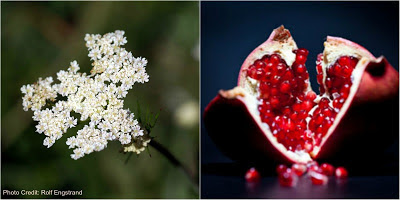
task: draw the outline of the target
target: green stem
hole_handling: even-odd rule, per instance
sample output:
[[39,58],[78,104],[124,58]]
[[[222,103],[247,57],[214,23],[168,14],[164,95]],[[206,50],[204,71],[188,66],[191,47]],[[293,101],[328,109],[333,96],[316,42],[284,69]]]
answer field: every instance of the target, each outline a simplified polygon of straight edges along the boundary
[[199,183],[198,182],[196,178],[194,173],[192,172],[186,167],[169,151],[162,145],[153,139],[152,139],[149,144],[151,146],[161,153],[162,154],[175,166],[179,168],[189,177],[193,184],[197,187]]

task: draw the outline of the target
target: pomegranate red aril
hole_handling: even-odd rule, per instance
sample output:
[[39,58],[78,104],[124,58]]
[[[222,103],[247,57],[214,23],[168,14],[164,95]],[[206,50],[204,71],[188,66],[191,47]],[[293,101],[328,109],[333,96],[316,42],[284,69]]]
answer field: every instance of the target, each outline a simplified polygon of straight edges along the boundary
[[292,165],[292,168],[291,168],[294,173],[298,176],[302,176],[307,170],[307,166],[304,164],[296,163]]
[[296,62],[299,64],[305,64],[307,57],[306,55],[297,54],[296,57]]
[[333,100],[333,104],[332,102],[334,108],[338,108],[339,109],[343,106],[344,100],[343,98],[335,98],[337,99]]
[[283,164],[279,164],[276,168],[276,171],[278,175],[281,174],[286,171],[287,167],[287,166]]
[[290,85],[288,81],[285,81],[281,83],[280,88],[280,92],[285,93],[289,93],[291,88],[290,89]]
[[263,61],[259,60],[257,60],[254,64],[256,68],[264,68],[266,65]]
[[317,172],[322,173],[322,171],[320,167],[319,168],[318,164],[313,164],[308,167],[310,173],[311,172]]
[[308,55],[309,51],[307,49],[303,48],[300,48],[296,50],[293,52],[299,55],[309,56]]
[[327,176],[323,174],[318,172],[312,171],[310,174],[310,178],[312,182],[312,184],[317,185],[324,185],[328,183],[328,178]]
[[348,174],[347,170],[343,167],[339,167],[335,170],[335,174],[336,178],[338,178],[342,179],[347,178]]
[[259,182],[260,178],[260,175],[258,171],[253,167],[254,168],[251,168],[246,172],[245,177],[246,181],[249,182]]
[[305,142],[303,146],[303,147],[306,153],[307,152],[308,153],[312,151],[314,147],[314,144],[313,146],[312,141],[308,142]]
[[335,169],[333,166],[333,165],[326,163],[321,164],[321,167],[320,167],[322,171],[322,173],[328,176],[330,176],[334,175]]
[[294,67],[296,74],[302,74],[306,72],[306,66],[305,68],[304,64],[296,64],[298,65],[294,65]]
[[314,101],[315,100],[317,96],[315,92],[311,91],[309,92],[307,92],[306,98],[311,101]]
[[283,173],[279,174],[278,175],[278,179],[281,186],[290,187],[296,186],[298,179],[297,175],[292,172],[291,168],[287,168]]

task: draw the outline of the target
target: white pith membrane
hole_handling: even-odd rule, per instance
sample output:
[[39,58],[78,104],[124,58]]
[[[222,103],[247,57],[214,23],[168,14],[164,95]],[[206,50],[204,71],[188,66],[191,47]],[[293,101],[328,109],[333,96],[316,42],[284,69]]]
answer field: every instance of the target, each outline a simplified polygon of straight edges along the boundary
[[[283,60],[285,60],[290,69],[297,55],[292,51],[298,48],[291,36],[283,41],[285,42],[274,40],[275,35],[277,31],[283,31],[276,29],[271,35],[267,41],[255,49],[248,57],[242,65],[241,73],[239,79],[239,86],[230,91],[230,95],[234,96],[245,103],[248,110],[267,138],[274,146],[278,150],[288,158],[294,162],[305,163],[312,161],[312,157],[315,157],[337,126],[349,107],[356,93],[364,71],[367,65],[371,60],[380,62],[380,57],[377,61],[374,56],[362,47],[350,41],[340,38],[327,36],[327,40],[324,44],[325,48],[323,54],[323,59],[321,63],[323,74],[323,82],[325,86],[326,72],[330,66],[334,64],[341,56],[350,56],[360,59],[355,67],[351,75],[352,84],[348,96],[332,124],[329,128],[327,132],[322,138],[321,144],[318,146],[315,145],[313,151],[308,153],[304,150],[289,151],[283,144],[278,142],[277,138],[273,135],[268,124],[261,121],[260,113],[257,107],[260,103],[258,99],[259,95],[259,81],[246,76],[245,70],[257,60],[262,58],[265,55],[269,55],[276,54],[280,55]],[[317,95],[317,98],[313,101],[317,104],[307,113],[312,114],[317,107],[319,102],[322,97],[326,97],[330,99],[329,106],[333,108],[332,101],[334,100],[329,97],[328,91],[325,87],[325,93],[321,95]],[[308,87],[304,89],[304,94],[312,90],[309,83]],[[306,117],[307,127],[309,131],[308,124],[311,117]]]

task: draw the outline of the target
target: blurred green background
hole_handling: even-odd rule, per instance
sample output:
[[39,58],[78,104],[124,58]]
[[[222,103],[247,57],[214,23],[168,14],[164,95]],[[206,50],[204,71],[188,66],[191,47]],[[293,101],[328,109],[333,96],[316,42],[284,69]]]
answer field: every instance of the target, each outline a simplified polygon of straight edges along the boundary
[[[66,190],[83,190],[83,198],[198,198],[198,188],[191,183],[190,179],[153,148],[149,148],[150,153],[144,152],[138,156],[133,155],[127,164],[123,164],[129,154],[119,153],[120,147],[119,142],[110,142],[105,150],[93,153],[75,161],[70,158],[71,151],[65,143],[67,137],[76,134],[77,129],[72,129],[49,149],[42,145],[44,136],[35,132],[35,123],[31,117],[33,112],[23,112],[20,86],[33,83],[40,77],[56,76],[57,71],[68,68],[70,61],[77,60],[83,72],[89,72],[91,67],[84,39],[85,33],[102,34],[124,29],[128,42],[124,47],[136,57],[141,56],[148,59],[147,71],[151,80],[145,84],[136,84],[125,99],[125,107],[135,112],[138,100],[143,108],[147,108],[155,113],[160,112],[160,117],[151,134],[168,149],[198,177],[199,119],[198,103],[199,95],[199,2],[1,2],[1,148],[2,152],[1,181],[2,190],[45,190],[49,189]],[[19,198],[60,198],[60,196],[15,196]]]

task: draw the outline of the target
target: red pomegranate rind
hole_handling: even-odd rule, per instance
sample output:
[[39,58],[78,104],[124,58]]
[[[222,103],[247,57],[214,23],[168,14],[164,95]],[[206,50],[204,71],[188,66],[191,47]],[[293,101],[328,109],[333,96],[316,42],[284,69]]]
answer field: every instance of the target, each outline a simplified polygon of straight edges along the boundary
[[292,163],[297,161],[287,157],[275,147],[263,132],[261,121],[257,122],[253,117],[247,106],[241,93],[243,89],[237,87],[237,88],[227,91],[220,91],[218,95],[209,103],[204,112],[204,123],[209,135],[214,142],[224,154],[233,159],[238,161],[263,163],[266,162],[274,162],[273,158],[280,161],[283,163]]

